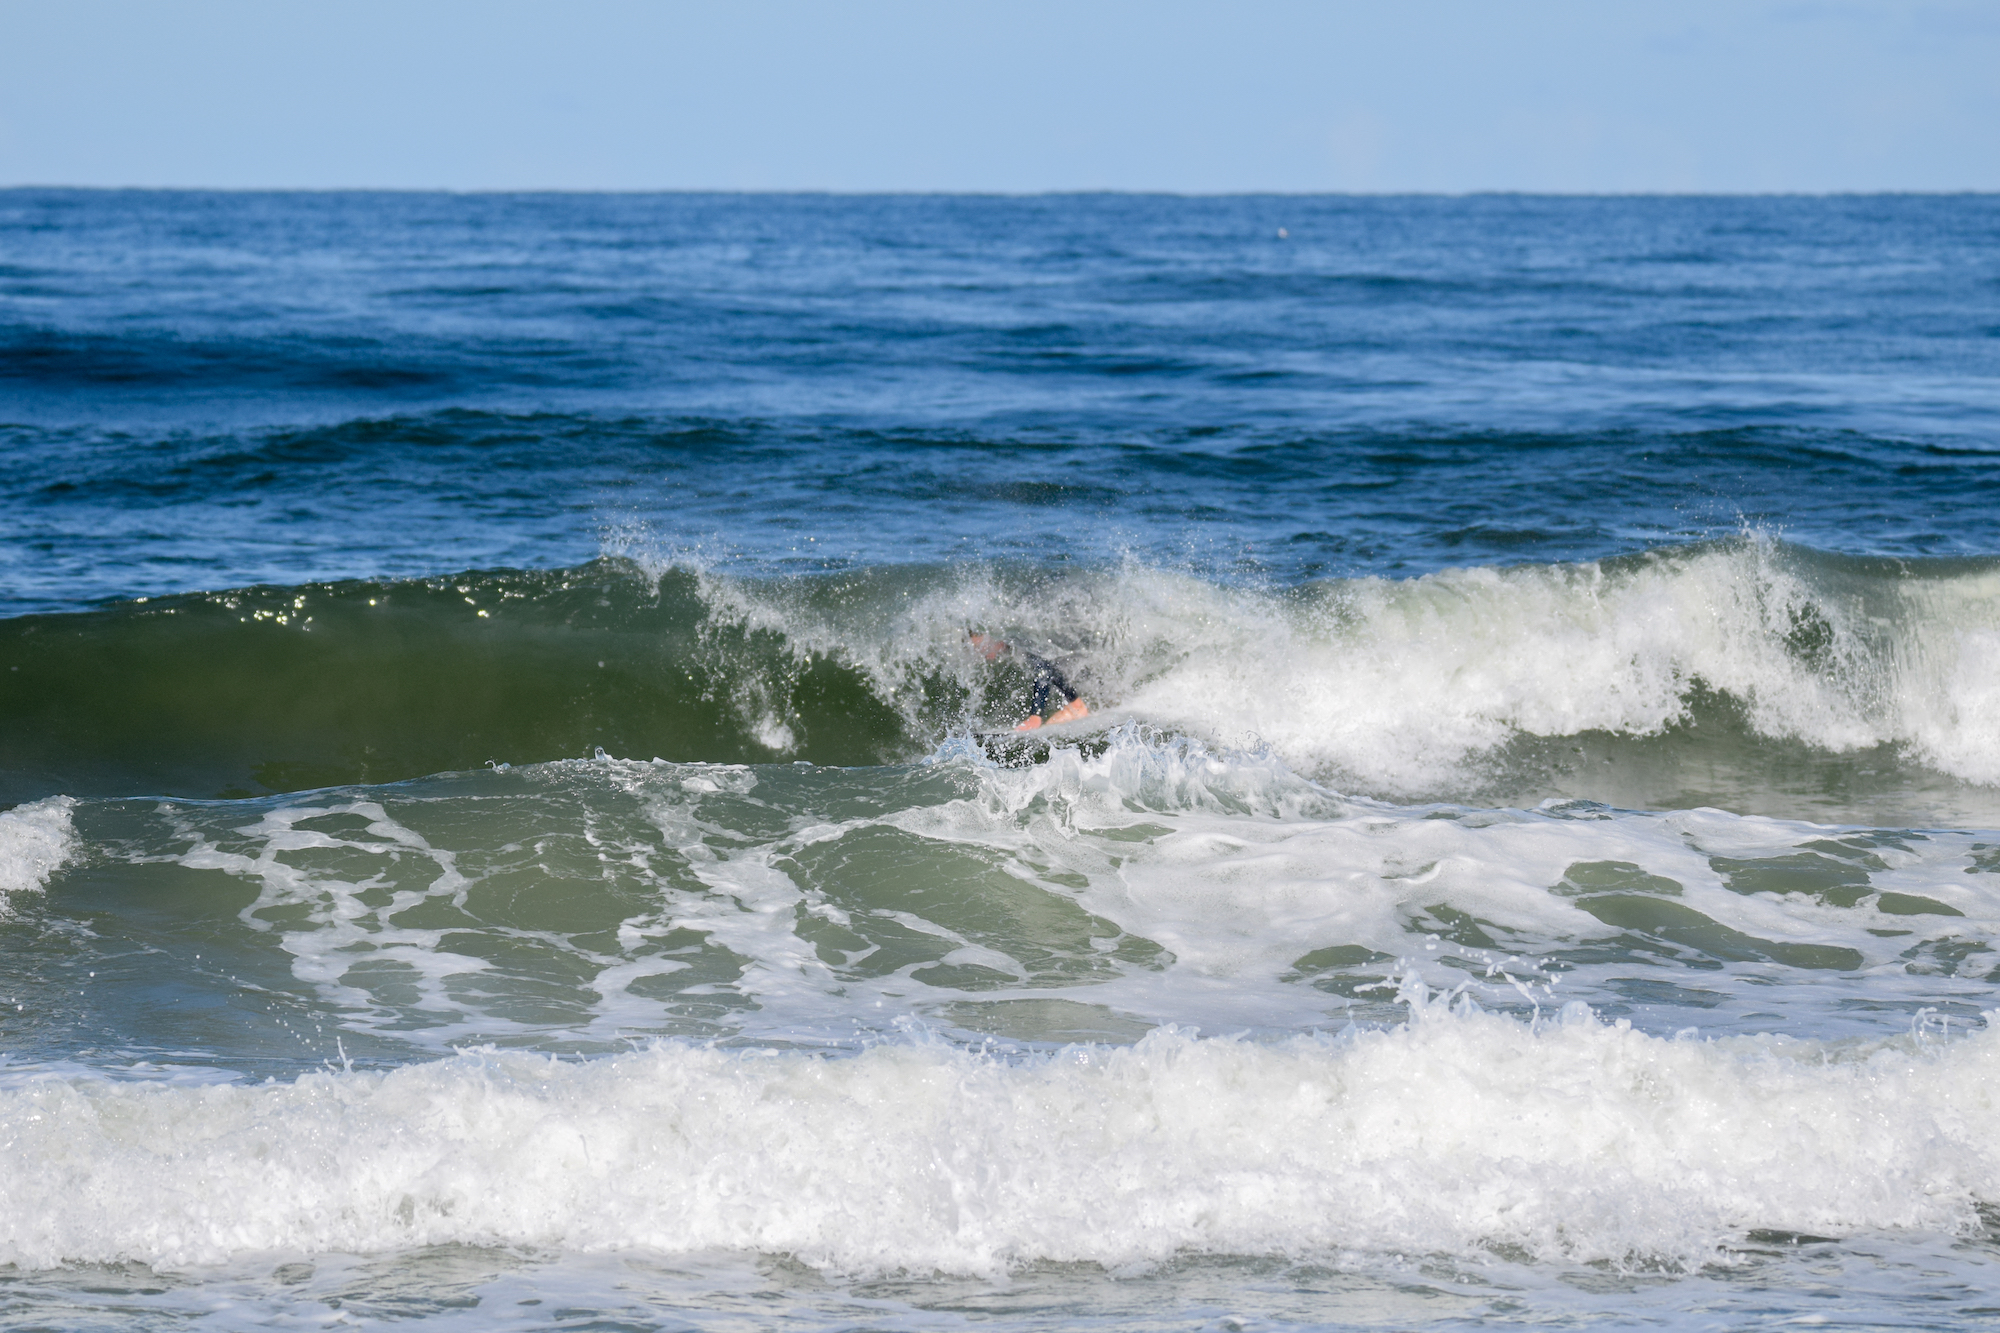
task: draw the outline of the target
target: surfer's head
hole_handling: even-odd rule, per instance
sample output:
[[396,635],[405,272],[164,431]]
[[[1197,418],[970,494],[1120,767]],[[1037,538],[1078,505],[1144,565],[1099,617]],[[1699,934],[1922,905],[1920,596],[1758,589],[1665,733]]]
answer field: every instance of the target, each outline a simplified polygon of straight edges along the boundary
[[1009,645],[1004,641],[979,631],[967,629],[967,638],[969,645],[987,661],[991,662],[1010,651]]

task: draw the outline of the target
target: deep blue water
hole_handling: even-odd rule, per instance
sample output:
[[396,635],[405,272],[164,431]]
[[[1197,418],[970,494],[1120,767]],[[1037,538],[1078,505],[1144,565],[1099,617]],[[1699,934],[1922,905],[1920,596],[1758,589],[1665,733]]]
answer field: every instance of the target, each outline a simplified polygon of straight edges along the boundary
[[1903,556],[1987,554],[2000,352],[2000,204],[1990,198],[1721,199],[1340,198],[250,195],[10,191],[0,195],[0,421],[14,474],[5,494],[7,605],[19,612],[198,587],[574,562],[594,555],[605,529],[637,521],[724,558],[783,568],[1004,556],[1144,559],[1279,581],[1513,561],[1586,559],[1755,526],[1824,550]]
[[[2000,1046],[1989,1029],[2000,942],[2000,197],[1692,198],[249,194],[2,190],[0,206],[0,1001],[0,1320],[24,1327],[248,1327],[350,1314],[480,1327],[961,1327],[1471,1327],[1506,1323],[1979,1327],[1996,1303]],[[1027,678],[966,650],[975,627],[1058,662],[1096,712],[1071,730],[1011,739]]]

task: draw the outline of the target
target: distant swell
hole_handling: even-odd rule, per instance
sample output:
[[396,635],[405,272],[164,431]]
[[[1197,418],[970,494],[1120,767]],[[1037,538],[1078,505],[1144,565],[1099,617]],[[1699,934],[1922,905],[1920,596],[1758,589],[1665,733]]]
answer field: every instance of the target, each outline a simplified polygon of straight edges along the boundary
[[169,387],[186,388],[192,381],[214,390],[360,391],[386,393],[439,390],[459,379],[458,368],[434,353],[427,364],[404,348],[389,350],[376,338],[353,337],[230,340],[189,340],[162,333],[132,335],[74,334],[16,326],[0,328],[0,379],[35,389],[95,390]]

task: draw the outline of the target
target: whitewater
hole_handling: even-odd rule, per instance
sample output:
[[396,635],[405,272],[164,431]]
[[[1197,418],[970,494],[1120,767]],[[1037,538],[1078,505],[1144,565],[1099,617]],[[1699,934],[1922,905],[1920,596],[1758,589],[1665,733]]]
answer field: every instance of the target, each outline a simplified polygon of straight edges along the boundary
[[[1990,199],[1466,200],[104,194],[0,190],[0,442],[0,1289],[4,1327],[858,1328],[1984,1327],[2000,1309],[2000,562]],[[971,650],[977,630],[1054,661],[1094,709],[1085,722],[1021,733],[1028,672]]]

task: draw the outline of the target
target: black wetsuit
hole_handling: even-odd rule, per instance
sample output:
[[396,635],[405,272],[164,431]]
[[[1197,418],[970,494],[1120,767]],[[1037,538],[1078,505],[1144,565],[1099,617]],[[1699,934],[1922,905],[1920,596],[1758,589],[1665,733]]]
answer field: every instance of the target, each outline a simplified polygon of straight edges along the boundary
[[1060,697],[1059,706],[1079,698],[1078,692],[1051,662],[1035,654],[1022,651],[1021,655],[1025,660],[1032,674],[1030,712],[1037,717],[1048,711],[1048,701],[1052,692]]

